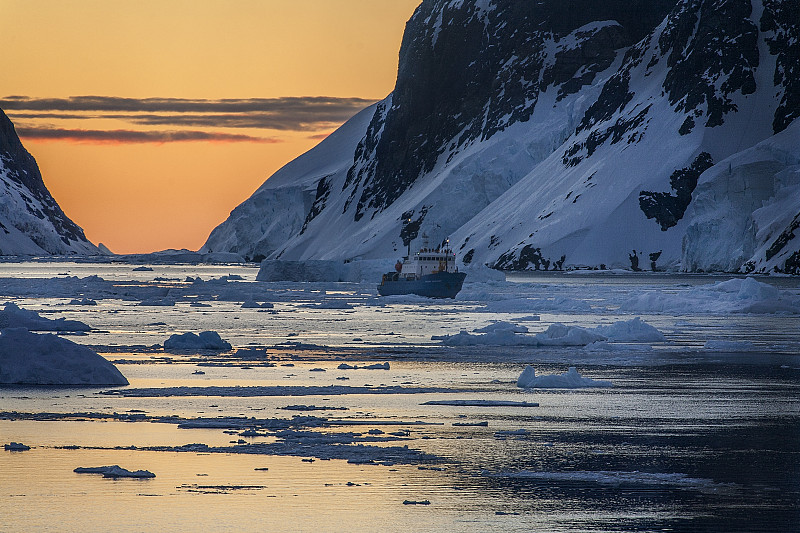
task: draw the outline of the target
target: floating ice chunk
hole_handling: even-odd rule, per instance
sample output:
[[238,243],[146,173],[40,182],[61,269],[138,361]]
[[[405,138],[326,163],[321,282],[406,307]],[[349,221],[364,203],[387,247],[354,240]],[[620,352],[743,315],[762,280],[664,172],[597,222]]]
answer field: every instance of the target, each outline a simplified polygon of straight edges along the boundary
[[145,266],[140,266],[132,269],[132,271],[136,271],[134,272],[140,271],[144,271],[148,272],[153,271],[153,268]]
[[259,303],[254,300],[248,300],[242,304],[241,308],[253,308],[270,309],[275,307],[272,303],[268,302]]
[[26,451],[31,449],[30,446],[20,443],[11,441],[13,442],[4,445],[4,449],[7,451]]
[[473,330],[474,332],[479,333],[489,333],[497,331],[505,330],[510,331],[514,333],[528,333],[528,328],[524,326],[520,326],[509,322],[503,321],[498,321],[481,328]]
[[71,320],[60,318],[53,320],[42,317],[34,311],[22,309],[12,302],[8,302],[0,313],[0,329],[11,328],[23,328],[34,331],[89,331],[91,328],[87,325],[79,321]]
[[163,306],[167,307],[170,306],[174,306],[176,302],[174,299],[168,298],[149,298],[151,299],[146,299],[138,303],[138,305],[143,306],[154,306],[152,307]]
[[8,384],[57,385],[127,385],[128,382],[115,366],[98,354],[86,347],[52,334],[35,334],[21,328],[13,328],[0,331],[0,383]]
[[558,323],[553,323],[543,332],[534,336],[539,345],[555,346],[584,346],[593,342],[607,340],[605,336],[577,326],[568,326]]
[[180,334],[174,334],[164,342],[164,350],[205,350],[226,351],[232,348],[231,344],[221,339],[218,333],[214,331],[202,331],[199,335],[191,332]]
[[594,380],[582,377],[577,371],[575,367],[569,367],[568,371],[562,374],[552,375],[536,376],[534,368],[530,366],[526,366],[517,381],[517,386],[523,388],[572,388],[595,387],[613,387],[612,383],[608,381]]
[[752,342],[746,341],[708,340],[703,347],[706,350],[722,352],[742,352],[755,351],[756,349]]
[[94,300],[88,298],[84,298],[82,299],[72,299],[69,303],[69,305],[77,305],[96,306],[97,302]]
[[713,284],[689,288],[676,294],[649,291],[633,297],[622,303],[619,310],[633,312],[686,313],[692,314],[703,313],[716,313],[720,314],[735,313],[768,314],[782,313],[789,314],[800,314],[800,304],[789,291],[779,289],[749,277],[742,279],[733,279]]
[[385,362],[383,363],[376,363],[368,365],[366,365],[360,368],[366,369],[379,370],[389,370],[390,368],[389,362]]
[[420,405],[434,405],[457,406],[492,407],[539,407],[539,404],[535,402],[500,400],[468,399],[456,399],[452,400],[430,400]]
[[529,321],[540,321],[540,318],[541,319],[539,315],[528,315],[526,316],[520,317],[516,319],[518,322]]
[[664,335],[656,328],[642,321],[638,316],[633,319],[628,321],[619,321],[609,325],[596,327],[594,331],[599,334],[607,337],[609,341],[616,342],[660,342],[665,340]]
[[322,309],[329,309],[333,310],[338,309],[353,309],[354,306],[344,301],[340,300],[327,300],[314,304],[309,304],[302,306],[307,308]]
[[156,477],[155,474],[147,470],[141,470],[131,471],[123,468],[118,465],[113,465],[111,466],[89,467],[79,467],[74,469],[74,473],[80,473],[101,474],[105,477],[110,478],[116,478],[123,477],[144,479]]

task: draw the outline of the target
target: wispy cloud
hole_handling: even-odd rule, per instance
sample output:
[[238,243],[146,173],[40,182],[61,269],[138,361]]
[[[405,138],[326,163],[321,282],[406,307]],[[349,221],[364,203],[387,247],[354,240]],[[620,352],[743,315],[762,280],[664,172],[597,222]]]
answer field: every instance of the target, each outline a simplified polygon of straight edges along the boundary
[[278,143],[283,141],[274,138],[235,134],[189,130],[175,131],[101,130],[73,129],[39,127],[17,126],[16,130],[19,135],[26,139],[45,140],[63,140],[77,142],[97,144],[146,143],[189,142],[243,142],[266,143]]
[[34,98],[22,96],[9,96],[0,100],[0,108],[10,112],[11,117],[25,119],[76,119],[103,118],[123,120],[142,125],[153,125],[238,128],[253,128],[298,131],[313,131],[328,130],[343,122],[375,101],[361,98],[311,97],[260,98],[244,99],[217,99],[145,98],[141,99],[101,96],[77,96],[66,98]]

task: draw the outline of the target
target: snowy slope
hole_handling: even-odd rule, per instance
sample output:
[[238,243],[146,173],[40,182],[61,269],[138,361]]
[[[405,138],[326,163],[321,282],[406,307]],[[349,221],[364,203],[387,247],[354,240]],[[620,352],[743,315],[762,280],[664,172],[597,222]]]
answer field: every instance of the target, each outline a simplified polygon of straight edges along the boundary
[[[370,118],[341,128],[360,138],[353,149],[336,158],[336,171],[318,162],[319,170],[282,171],[239,207],[208,241],[230,252],[247,247],[267,257],[292,260],[395,258],[423,233],[436,243],[449,237],[464,263],[488,264],[502,269],[558,269],[578,266],[647,269],[782,269],[796,247],[786,245],[777,253],[759,250],[776,230],[784,243],[793,239],[798,211],[791,201],[774,202],[767,212],[751,197],[725,213],[738,219],[730,227],[750,226],[758,235],[742,249],[743,232],[716,232],[717,251],[696,244],[711,236],[701,220],[720,206],[694,209],[693,198],[722,180],[721,163],[760,144],[762,152],[800,114],[797,58],[800,3],[750,0],[593,1],[508,3],[496,1],[424,0],[408,23],[401,48],[397,83],[393,93],[376,107]],[[285,198],[264,199],[263,190],[280,191],[286,186],[269,186],[278,177],[281,184],[297,179],[304,192],[290,201]],[[798,150],[790,141],[775,140],[776,152],[787,152],[780,163],[789,168]],[[771,190],[791,190],[792,179],[782,177]],[[281,227],[266,244],[256,238],[275,226]],[[747,175],[747,164],[754,154],[741,156],[740,171]],[[216,233],[225,231],[229,239],[213,241]],[[742,179],[762,183],[758,173]]]
[[22,146],[11,122],[0,109],[0,255],[99,254],[98,249],[86,239],[82,229],[68,218],[54,200],[44,184],[39,170],[34,159]]
[[314,203],[315,197],[324,195],[325,184],[338,175],[345,173],[352,161],[352,154],[363,135],[377,105],[375,103],[358,113],[314,148],[286,165],[273,174],[249,199],[235,208],[225,222],[212,231],[201,252],[231,252],[240,254],[250,260],[257,260],[270,255],[289,238],[301,231],[305,220]]

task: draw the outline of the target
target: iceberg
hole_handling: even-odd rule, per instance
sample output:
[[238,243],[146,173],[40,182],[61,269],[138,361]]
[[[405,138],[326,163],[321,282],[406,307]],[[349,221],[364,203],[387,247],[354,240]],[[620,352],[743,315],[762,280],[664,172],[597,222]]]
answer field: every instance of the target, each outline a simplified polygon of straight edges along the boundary
[[569,367],[568,371],[562,374],[537,376],[533,367],[529,365],[522,372],[517,381],[517,386],[521,388],[573,388],[596,387],[612,387],[613,385],[610,381],[594,380],[582,377],[580,373],[577,372],[576,367]]
[[71,320],[60,318],[52,320],[40,316],[37,312],[23,309],[12,302],[8,302],[0,313],[0,329],[11,328],[22,328],[34,331],[89,331],[91,328],[87,325],[79,321]]
[[52,334],[35,334],[21,328],[12,328],[0,330],[0,384],[56,385],[128,385],[128,381],[113,364],[89,348]]
[[214,331],[202,331],[199,335],[191,332],[180,334],[174,334],[164,342],[164,350],[205,350],[226,351],[232,348],[231,344],[221,339],[218,333]]

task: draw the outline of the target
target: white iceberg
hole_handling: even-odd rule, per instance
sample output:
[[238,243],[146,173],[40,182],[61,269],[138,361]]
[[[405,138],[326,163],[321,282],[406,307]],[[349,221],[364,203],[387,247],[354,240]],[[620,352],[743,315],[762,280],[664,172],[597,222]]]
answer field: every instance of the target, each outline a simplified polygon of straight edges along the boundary
[[204,331],[199,334],[189,332],[182,334],[174,334],[164,342],[164,350],[205,350],[226,351],[232,348],[231,344],[221,339],[220,335],[214,331]]
[[26,310],[19,307],[14,302],[8,302],[0,313],[0,329],[11,328],[22,328],[34,331],[89,331],[91,328],[87,325],[79,321],[60,318],[52,320],[41,316],[34,311]]
[[607,326],[597,326],[593,331],[606,337],[609,341],[616,342],[661,342],[665,340],[664,335],[659,330],[643,321],[638,316],[633,319],[628,321],[619,321]]
[[517,386],[521,388],[573,388],[596,387],[612,387],[613,385],[610,381],[594,380],[582,377],[577,371],[575,367],[569,367],[568,371],[562,374],[537,376],[533,367],[529,365],[522,372],[517,381]]
[[115,366],[98,354],[86,347],[52,334],[35,334],[21,328],[13,328],[0,331],[0,384],[60,385],[127,385],[128,381]]

